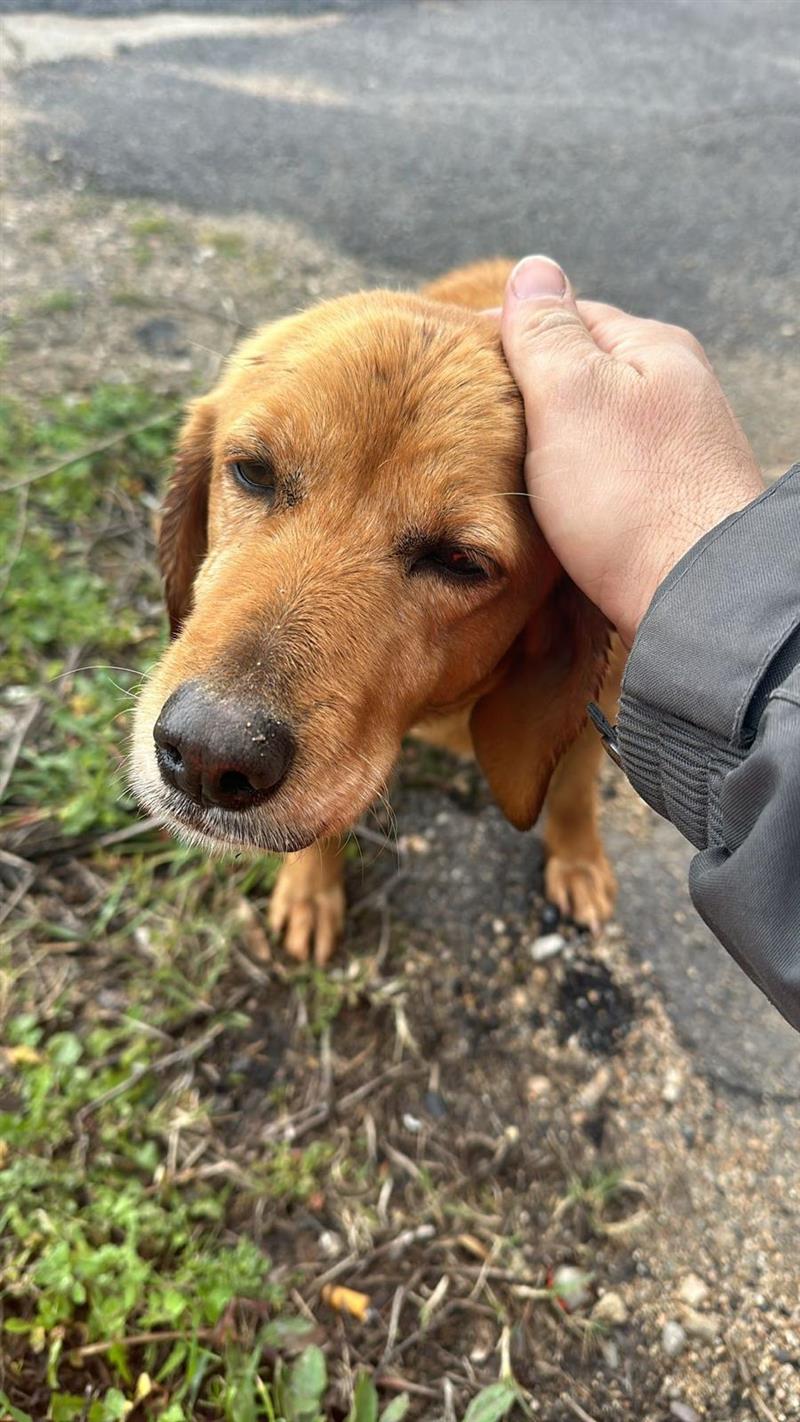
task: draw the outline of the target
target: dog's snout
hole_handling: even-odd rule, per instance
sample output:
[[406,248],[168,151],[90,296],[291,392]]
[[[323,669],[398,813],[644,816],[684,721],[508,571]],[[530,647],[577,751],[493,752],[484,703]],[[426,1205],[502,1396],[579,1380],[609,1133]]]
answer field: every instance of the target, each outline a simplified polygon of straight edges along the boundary
[[199,682],[188,682],[177,689],[164,704],[153,730],[159,773],[166,784],[179,790],[199,805],[213,805],[234,810],[242,810],[263,800],[278,788],[289,770],[296,750],[291,728],[270,713],[213,697]]

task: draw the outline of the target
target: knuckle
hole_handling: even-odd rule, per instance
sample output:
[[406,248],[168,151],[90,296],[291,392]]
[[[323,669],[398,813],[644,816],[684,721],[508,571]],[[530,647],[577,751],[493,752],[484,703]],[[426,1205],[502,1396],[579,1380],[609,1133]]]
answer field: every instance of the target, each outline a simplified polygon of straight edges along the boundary
[[671,325],[666,328],[675,341],[696,355],[705,359],[705,352],[702,345],[695,335],[687,328],[677,325]]
[[575,323],[562,311],[551,309],[536,313],[535,319],[528,324],[522,334],[522,339],[528,349],[538,351],[545,347],[549,353],[563,355],[574,342],[575,332]]

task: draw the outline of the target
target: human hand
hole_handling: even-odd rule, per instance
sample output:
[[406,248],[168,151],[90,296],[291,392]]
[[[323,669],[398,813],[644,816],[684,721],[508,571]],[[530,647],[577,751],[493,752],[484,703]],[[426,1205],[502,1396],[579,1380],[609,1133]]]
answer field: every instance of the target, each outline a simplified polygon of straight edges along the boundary
[[535,517],[563,568],[616,627],[628,648],[661,580],[703,534],[758,496],[765,486],[757,462],[700,344],[687,330],[634,316],[591,300],[576,302],[567,278],[555,263],[544,257],[527,257],[515,267],[507,285],[500,327],[505,355],[524,400],[528,440],[525,475]]

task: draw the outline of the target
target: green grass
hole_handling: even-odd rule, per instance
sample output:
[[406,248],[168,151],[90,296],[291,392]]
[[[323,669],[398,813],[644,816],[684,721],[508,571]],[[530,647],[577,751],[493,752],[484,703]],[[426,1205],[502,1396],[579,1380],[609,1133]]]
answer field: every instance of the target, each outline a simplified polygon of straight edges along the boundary
[[72,312],[81,305],[82,297],[72,290],[56,290],[47,294],[38,301],[35,308],[38,315],[51,315]]
[[151,302],[144,294],[136,290],[128,288],[120,288],[112,293],[110,298],[113,305],[117,307],[137,310],[150,308]]
[[205,240],[215,249],[219,256],[229,259],[238,259],[244,257],[246,250],[246,244],[241,234],[219,230],[213,230],[204,233]]
[[174,240],[180,239],[184,234],[184,229],[180,223],[162,213],[147,213],[131,221],[130,230],[133,236],[139,239],[145,239],[155,237],[162,237]]
[[[81,1361],[101,1355],[115,1376],[114,1394],[131,1401],[143,1375],[152,1378],[159,1417],[192,1418],[195,1405],[231,1394],[221,1417],[247,1415],[235,1381],[244,1364],[243,1339],[256,1362],[268,1345],[302,1336],[309,1328],[283,1314],[284,1291],[272,1282],[269,1258],[246,1236],[233,1236],[225,1225],[234,1188],[180,1190],[163,1177],[160,1168],[172,1111],[186,1106],[161,1094],[157,1061],[163,1049],[136,1019],[114,1028],[86,1025],[80,1033],[50,1030],[34,1013],[20,1013],[7,1022],[5,1041],[10,1109],[0,1114],[4,1167],[0,1172],[0,1224],[5,1342],[10,1356],[7,1378],[29,1353],[45,1360],[52,1416],[81,1417],[58,1380],[80,1371]],[[237,1188],[276,1197],[305,1199],[317,1183],[320,1147],[294,1155],[285,1146]],[[97,1417],[116,1416],[106,1395]],[[230,1342],[218,1325],[230,1313]],[[149,1343],[127,1344],[143,1334],[156,1335]]]
[[[244,894],[269,888],[272,865],[213,866],[158,834],[126,842],[115,855],[91,844],[105,833],[136,825],[136,812],[121,778],[129,689],[163,642],[153,551],[136,548],[168,460],[177,411],[173,402],[132,387],[106,386],[86,398],[55,400],[40,419],[30,421],[21,405],[5,400],[0,419],[0,580],[3,590],[0,672],[9,712],[35,698],[40,714],[15,763],[0,826],[16,849],[36,853],[37,832],[65,846],[88,836],[87,870],[99,889],[79,913],[45,895],[6,922],[0,956],[0,1290],[0,1403],[10,1417],[102,1419],[124,1417],[135,1402],[138,1416],[168,1419],[270,1417],[286,1393],[285,1416],[306,1419],[298,1397],[317,1353],[306,1350],[273,1381],[261,1377],[261,1360],[278,1345],[296,1345],[309,1326],[285,1313],[285,1291],[259,1245],[231,1222],[243,1200],[303,1201],[317,1187],[331,1152],[319,1142],[300,1151],[281,1144],[230,1177],[176,1181],[167,1156],[176,1128],[201,1142],[210,1128],[207,1109],[184,1083],[220,1035],[244,1031],[248,1016],[211,1007],[215,989],[228,968],[235,909]],[[78,972],[57,979],[56,992],[42,994],[58,945],[86,957],[110,994],[124,992],[124,1011],[102,1011]],[[40,1399],[31,1412],[19,1404],[29,1391]],[[67,661],[91,668],[62,676]],[[92,666],[121,661],[127,672]]]
[[[130,387],[102,387],[89,399],[54,401],[43,418],[31,423],[20,405],[5,400],[0,408],[0,607],[3,632],[0,644],[0,683],[10,690],[11,703],[34,694],[41,702],[48,734],[26,742],[18,759],[10,799],[41,818],[51,815],[70,833],[119,827],[131,813],[113,772],[120,767],[124,737],[118,718],[128,705],[139,670],[157,651],[163,635],[160,623],[146,609],[158,596],[151,567],[128,565],[119,584],[120,555],[139,522],[143,495],[155,499],[154,471],[163,466],[174,430],[173,404]],[[91,665],[101,661],[122,670],[96,670],[64,678],[65,667]],[[98,454],[81,457],[83,450],[109,445]]]

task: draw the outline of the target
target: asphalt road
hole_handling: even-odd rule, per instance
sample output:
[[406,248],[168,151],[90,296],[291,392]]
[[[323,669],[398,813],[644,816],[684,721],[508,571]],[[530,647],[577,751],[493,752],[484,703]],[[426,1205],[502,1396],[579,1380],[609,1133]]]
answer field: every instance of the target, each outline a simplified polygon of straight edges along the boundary
[[[800,148],[800,7],[795,0],[437,0],[385,0],[352,6],[285,0],[280,10],[297,15],[328,11],[338,22],[314,31],[173,40],[131,49],[111,65],[79,59],[28,72],[22,94],[44,118],[42,145],[56,134],[75,164],[107,191],[153,195],[228,213],[250,208],[298,220],[371,268],[425,275],[488,252],[556,251],[583,289],[691,324],[716,347],[774,343],[787,280],[798,276],[798,152]],[[123,15],[151,8],[270,15],[277,5],[208,5],[59,5],[51,9]],[[273,82],[262,95],[255,91],[266,75]]]
[[[115,18],[181,11],[247,16],[328,17],[318,28],[166,38],[126,46],[112,61],[94,55],[90,36],[83,54],[22,68],[15,78],[22,105],[34,118],[27,139],[42,154],[58,147],[65,168],[107,192],[176,200],[206,212],[258,211],[302,224],[331,247],[358,259],[367,275],[413,280],[486,253],[544,250],[558,255],[582,290],[690,325],[723,357],[783,361],[800,299],[798,248],[800,120],[800,4],[795,0],[418,0],[286,0],[282,3],[96,3],[14,5],[1,2],[0,14],[26,9]],[[797,1040],[699,927],[691,936],[676,925],[675,911],[687,909],[682,880],[689,852],[665,826],[647,848],[623,842],[623,923],[655,964],[671,1009],[708,1069],[731,1087],[800,1095]]]

